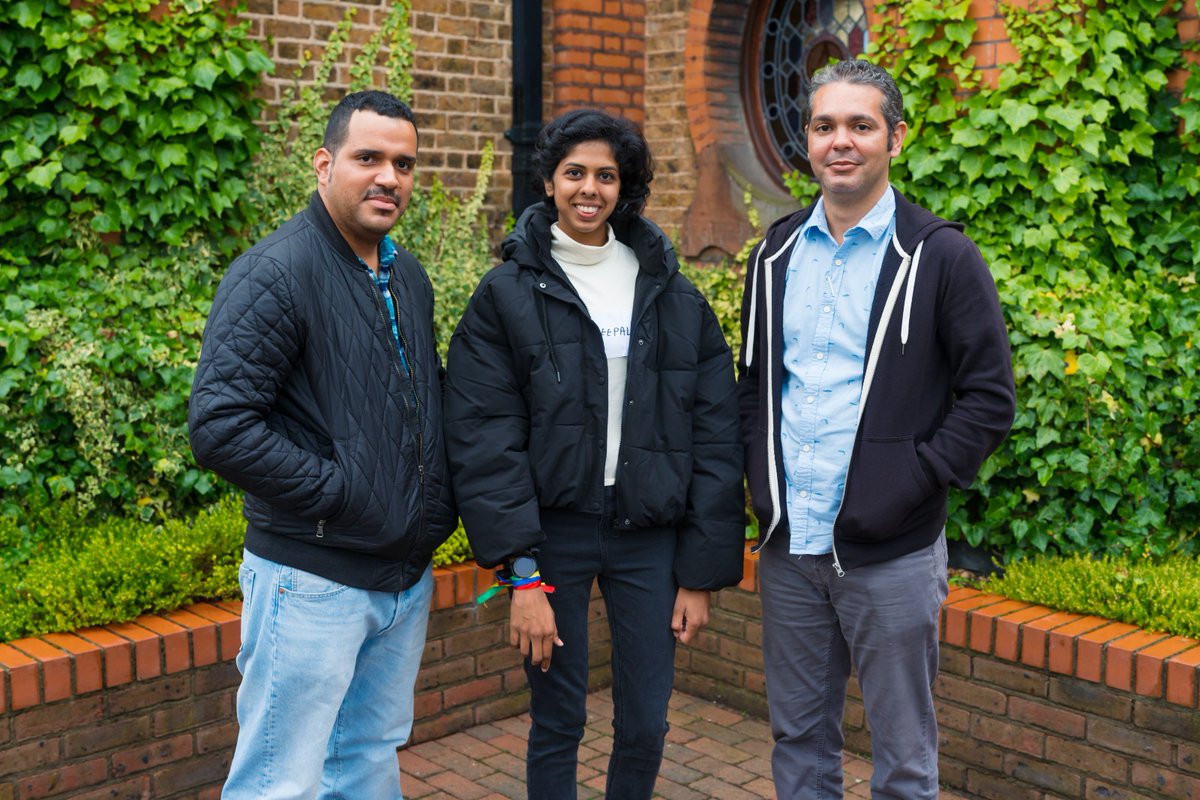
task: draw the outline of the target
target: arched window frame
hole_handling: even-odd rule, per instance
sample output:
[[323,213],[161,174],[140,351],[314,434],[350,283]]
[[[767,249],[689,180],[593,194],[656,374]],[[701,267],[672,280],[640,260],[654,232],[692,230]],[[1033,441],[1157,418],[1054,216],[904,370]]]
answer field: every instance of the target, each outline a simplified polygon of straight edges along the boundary
[[[833,59],[858,56],[865,50],[868,34],[868,11],[864,0],[759,0],[752,4],[745,32],[741,94],[746,106],[746,122],[755,151],[766,172],[781,182],[782,175],[797,169],[810,174],[802,117],[812,73]],[[796,54],[790,58],[783,57],[784,50]]]

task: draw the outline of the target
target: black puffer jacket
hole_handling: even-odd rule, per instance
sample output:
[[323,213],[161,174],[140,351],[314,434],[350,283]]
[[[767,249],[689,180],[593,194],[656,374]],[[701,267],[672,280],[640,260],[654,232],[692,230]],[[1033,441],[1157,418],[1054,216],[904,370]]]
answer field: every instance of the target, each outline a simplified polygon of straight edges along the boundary
[[[526,211],[502,249],[507,260],[482,279],[451,341],[447,366],[446,437],[461,515],[477,559],[487,567],[542,541],[541,507],[597,514],[602,507],[608,407],[607,363],[601,334],[559,265],[549,255],[554,210],[540,203]],[[616,485],[617,528],[676,527],[678,534],[675,571],[678,584],[689,589],[718,589],[741,580],[744,531],[742,464],[732,357],[715,316],[701,294],[679,271],[673,250],[663,234],[647,220],[638,218],[613,227],[618,238],[634,250],[641,268],[636,280],[622,433]]]
[[246,548],[262,557],[360,588],[399,591],[418,581],[433,552],[454,528],[455,517],[441,434],[440,366],[432,334],[432,286],[415,257],[398,248],[391,286],[413,380],[402,369],[384,301],[315,193],[308,207],[234,261],[220,285],[209,316],[189,407],[190,438],[195,459],[245,491]]

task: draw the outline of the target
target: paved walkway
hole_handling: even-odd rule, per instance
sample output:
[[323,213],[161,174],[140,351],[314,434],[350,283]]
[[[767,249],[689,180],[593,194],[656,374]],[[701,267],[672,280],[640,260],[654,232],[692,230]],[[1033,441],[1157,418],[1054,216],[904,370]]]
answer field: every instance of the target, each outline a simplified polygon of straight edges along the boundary
[[[774,800],[775,795],[770,778],[770,734],[766,722],[677,691],[671,699],[670,725],[664,761],[656,787],[656,797],[666,800]],[[525,797],[524,762],[529,716],[524,714],[409,747],[399,754],[405,800],[500,800]],[[612,698],[606,689],[589,696],[588,723],[580,753],[580,800],[603,797],[604,773],[611,748]],[[846,798],[869,798],[870,762],[848,753],[844,765]],[[967,800],[966,796],[943,789],[941,800]]]

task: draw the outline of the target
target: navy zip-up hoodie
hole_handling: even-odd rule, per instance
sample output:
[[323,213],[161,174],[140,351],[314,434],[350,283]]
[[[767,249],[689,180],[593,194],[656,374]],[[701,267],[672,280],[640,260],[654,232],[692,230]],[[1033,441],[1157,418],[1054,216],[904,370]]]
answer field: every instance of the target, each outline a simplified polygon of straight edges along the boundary
[[[868,329],[860,419],[848,470],[843,500],[833,528],[835,567],[842,570],[889,560],[930,545],[944,528],[948,487],[968,488],[984,459],[1000,445],[1011,426],[1015,409],[1015,393],[1008,337],[994,281],[975,244],[962,233],[963,225],[942,219],[896,194],[896,232],[882,263]],[[739,398],[748,482],[760,530],[759,548],[772,536],[790,536],[780,433],[780,401],[784,380],[781,318],[787,267],[800,230],[815,206],[811,205],[775,223],[749,257],[742,313],[743,347],[739,361]]]

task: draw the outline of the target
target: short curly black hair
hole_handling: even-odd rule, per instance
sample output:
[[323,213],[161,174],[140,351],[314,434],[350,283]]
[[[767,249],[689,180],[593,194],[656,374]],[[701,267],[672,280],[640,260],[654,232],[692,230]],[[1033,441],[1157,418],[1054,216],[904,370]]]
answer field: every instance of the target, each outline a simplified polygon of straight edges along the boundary
[[[532,158],[535,186],[539,193],[544,192],[544,184],[553,181],[554,171],[572,148],[583,142],[603,140],[608,143],[617,162],[620,180],[619,202],[611,217],[617,221],[640,215],[650,194],[649,184],[653,179],[653,162],[648,145],[640,130],[629,120],[595,109],[579,109],[561,115],[543,127],[538,136]],[[547,205],[554,206],[554,199],[547,196],[542,199]]]

